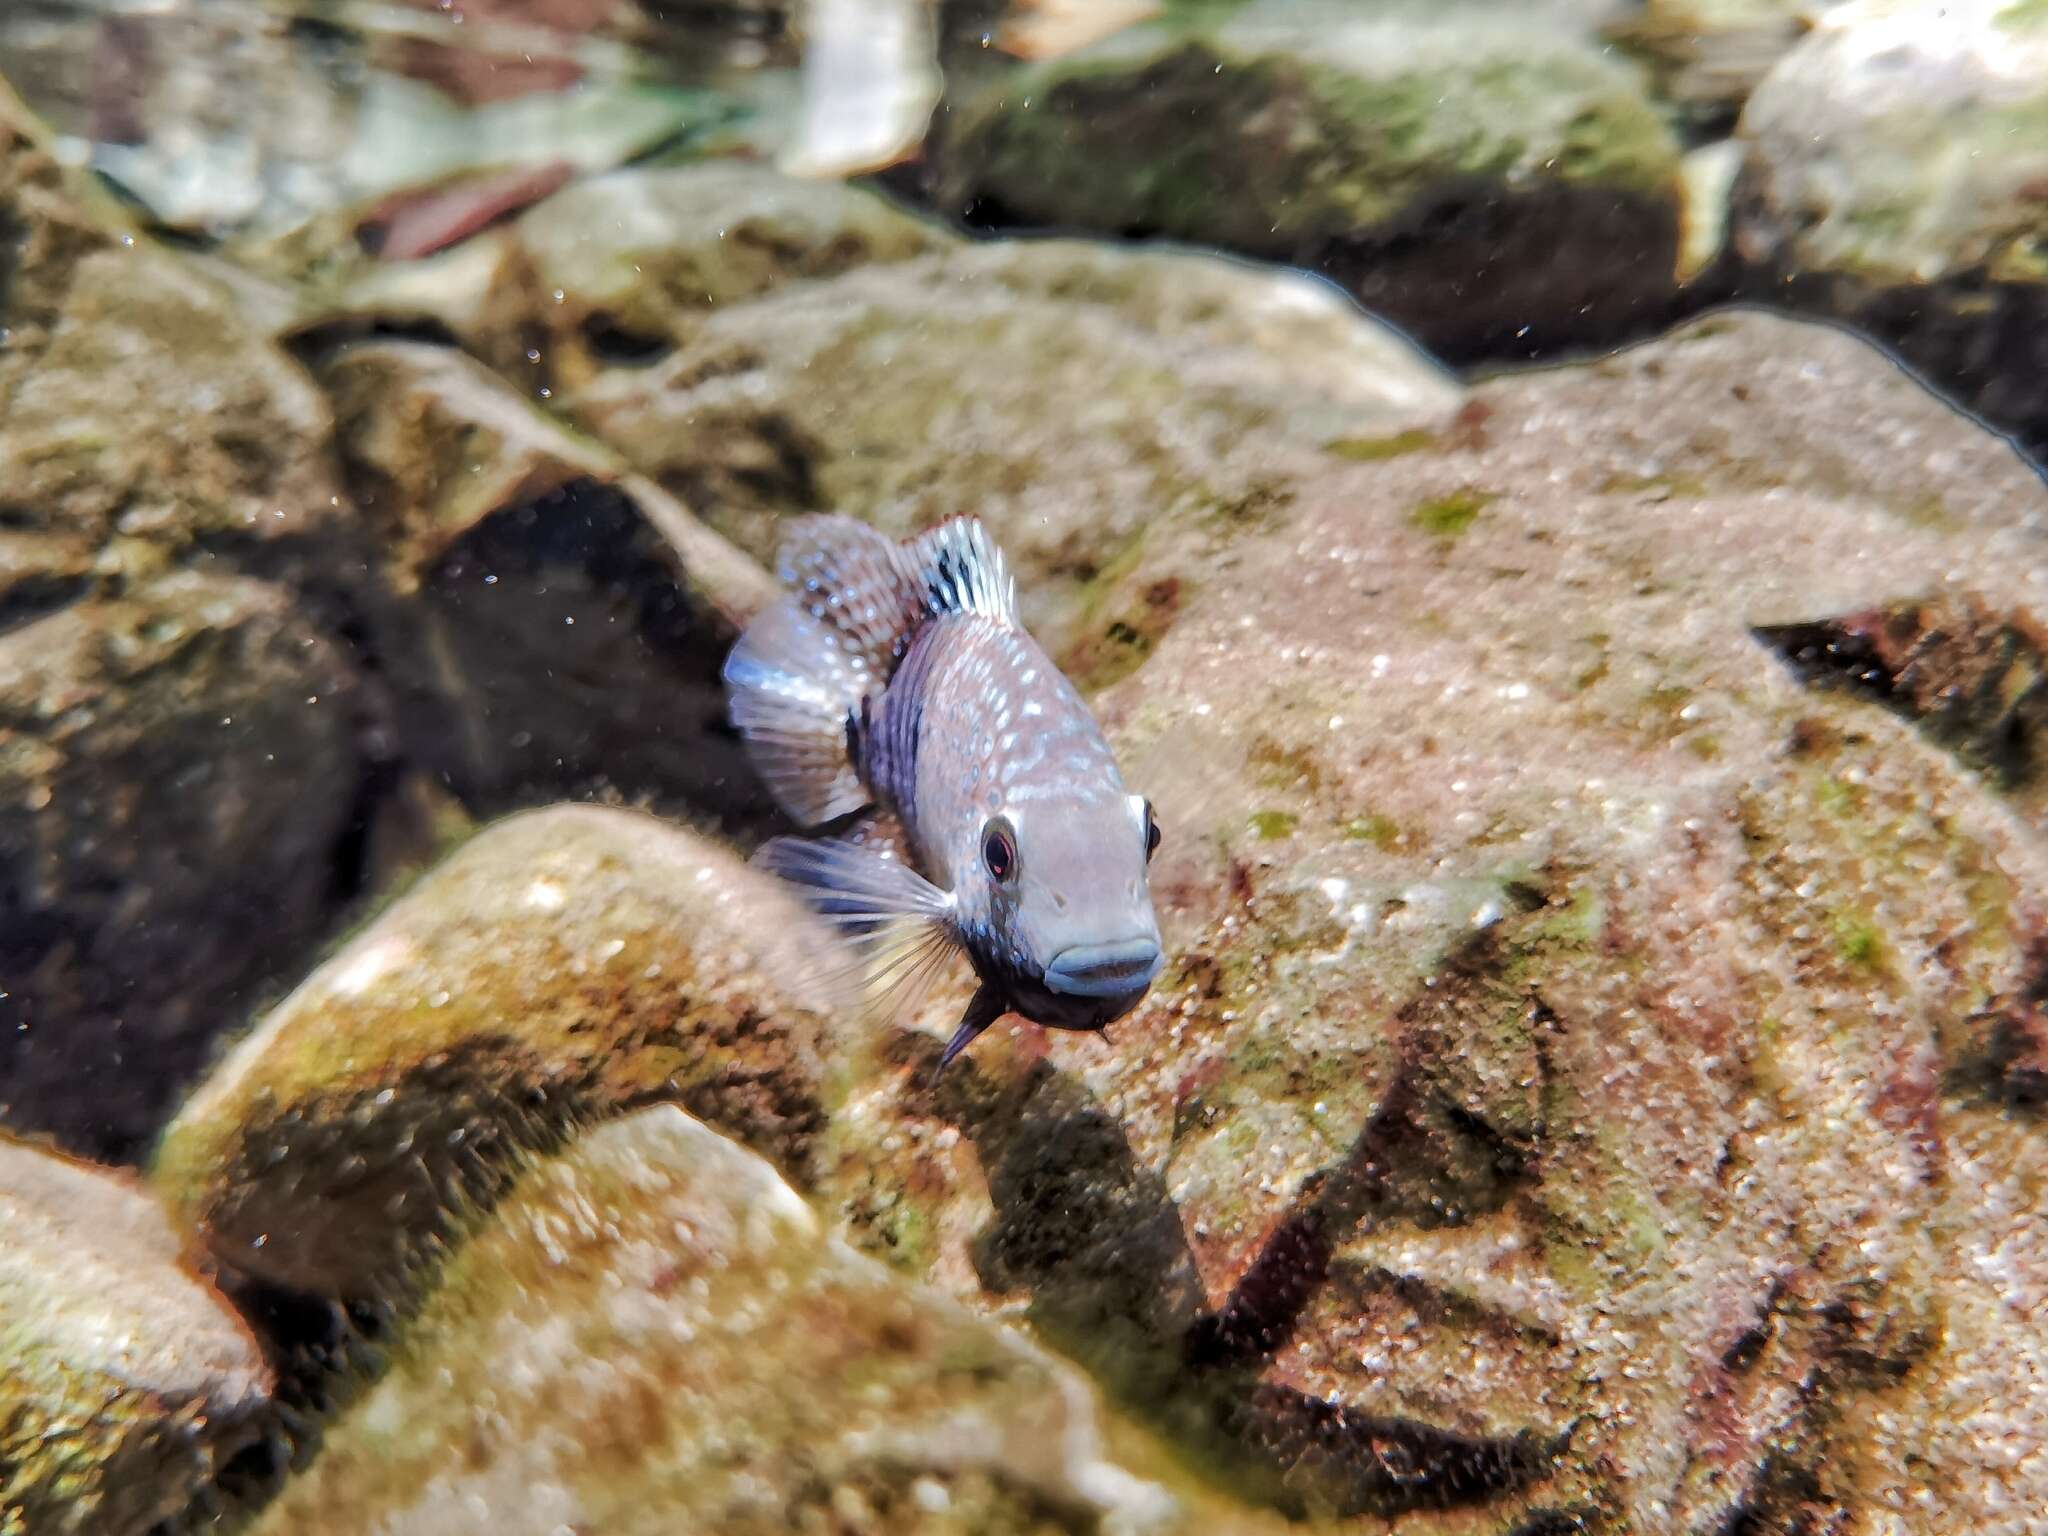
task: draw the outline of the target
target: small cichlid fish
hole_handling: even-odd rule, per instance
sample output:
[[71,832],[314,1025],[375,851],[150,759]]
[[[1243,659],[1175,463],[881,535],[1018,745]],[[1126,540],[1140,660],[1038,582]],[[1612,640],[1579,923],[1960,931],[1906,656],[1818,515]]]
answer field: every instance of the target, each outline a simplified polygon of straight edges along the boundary
[[788,593],[753,619],[724,664],[732,720],[761,776],[784,810],[809,830],[851,818],[835,837],[777,837],[755,855],[854,942],[877,1001],[890,1012],[904,1007],[961,951],[981,981],[941,1059],[941,1069],[1007,1011],[1060,1030],[1099,1030],[1137,1006],[1164,963],[1146,869],[1161,837],[1149,801],[1128,792],[1093,714],[1016,618],[1014,581],[979,520],[959,517],[901,544],[850,518],[825,514],[794,519],[777,562]]

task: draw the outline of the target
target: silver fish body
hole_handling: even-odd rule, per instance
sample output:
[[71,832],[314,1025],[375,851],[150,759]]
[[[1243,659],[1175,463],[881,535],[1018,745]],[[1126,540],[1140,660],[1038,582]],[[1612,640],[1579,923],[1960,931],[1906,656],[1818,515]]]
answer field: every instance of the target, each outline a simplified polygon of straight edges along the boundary
[[1086,703],[1015,618],[1013,593],[999,555],[977,521],[960,518],[899,547],[847,518],[801,519],[780,562],[792,593],[754,622],[726,665],[735,722],[769,785],[796,818],[812,826],[856,810],[865,812],[851,837],[773,840],[759,855],[867,952],[885,995],[909,992],[946,951],[965,952],[982,983],[940,1065],[1008,1010],[1056,1029],[1098,1030],[1142,1000],[1164,962],[1146,871],[1159,836],[1148,802],[1126,790],[1113,755]]

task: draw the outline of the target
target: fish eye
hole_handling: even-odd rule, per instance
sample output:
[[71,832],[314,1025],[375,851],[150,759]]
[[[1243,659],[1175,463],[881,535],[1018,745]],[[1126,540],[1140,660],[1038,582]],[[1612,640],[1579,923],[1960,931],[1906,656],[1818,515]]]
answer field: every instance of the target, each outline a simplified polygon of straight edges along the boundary
[[1162,840],[1162,833],[1151,802],[1147,799],[1144,803],[1144,825],[1147,862],[1149,862],[1158,849]]
[[989,874],[999,883],[1008,883],[1015,874],[1018,860],[1014,833],[1004,818],[998,817],[991,820],[985,825],[982,844],[982,855]]

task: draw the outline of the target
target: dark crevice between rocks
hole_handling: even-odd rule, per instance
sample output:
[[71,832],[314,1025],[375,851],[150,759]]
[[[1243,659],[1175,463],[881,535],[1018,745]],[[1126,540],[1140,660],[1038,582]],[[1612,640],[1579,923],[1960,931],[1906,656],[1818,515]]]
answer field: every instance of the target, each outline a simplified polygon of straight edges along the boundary
[[2048,631],[2028,615],[1999,613],[1976,596],[1903,602],[1817,621],[1753,627],[1754,638],[1783,658],[1801,680],[1812,686],[1837,688],[1880,703],[1918,726],[1933,740],[2010,792],[2040,775],[2048,731]]
[[386,641],[395,650],[427,660],[402,679],[407,746],[478,814],[490,815],[566,797],[634,804],[713,823],[721,833],[751,843],[774,824],[774,813],[727,721],[721,667],[733,637],[729,624],[688,596],[667,547],[623,491],[599,482],[581,481],[485,518],[427,572],[409,613],[393,616],[393,628],[413,632]]
[[604,363],[625,367],[646,367],[658,362],[673,352],[676,343],[671,336],[635,330],[607,311],[599,311],[587,317],[582,326],[584,339],[594,357]]
[[61,610],[90,593],[93,584],[88,577],[66,577],[43,573],[20,579],[0,593],[0,636],[20,629]]

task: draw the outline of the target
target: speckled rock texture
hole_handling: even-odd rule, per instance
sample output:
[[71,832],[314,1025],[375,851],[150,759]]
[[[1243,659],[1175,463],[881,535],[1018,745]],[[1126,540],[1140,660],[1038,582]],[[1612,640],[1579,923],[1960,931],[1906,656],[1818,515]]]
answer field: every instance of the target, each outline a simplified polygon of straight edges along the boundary
[[255,1432],[271,1381],[256,1339],[210,1289],[183,1266],[179,1237],[155,1203],[118,1174],[62,1158],[44,1149],[0,1138],[0,1382],[0,1530],[15,1536],[140,1536],[182,1506]]
[[1747,154],[1736,203],[1736,245],[1772,294],[1851,323],[1886,342],[1973,408],[2035,446],[2048,441],[2048,400],[2041,389],[2048,275],[2048,215],[2041,194],[2048,154],[2048,10],[2024,0],[1859,0],[1830,10],[1760,83],[1744,108],[1739,131]]
[[553,1143],[580,1122],[654,1100],[673,1100],[801,1174],[823,1124],[833,1058],[803,939],[811,927],[778,886],[711,841],[637,813],[593,807],[561,807],[514,816],[487,828],[358,933],[241,1041],[165,1132],[152,1173],[156,1188],[223,1263],[261,1279],[330,1297],[387,1299],[406,1293],[461,1203],[488,1200],[520,1150]]
[[1087,1390],[1073,1373],[1012,1332],[911,1286],[826,1234],[816,1216],[767,1163],[669,1106],[605,1125],[527,1171],[438,1277],[435,1291],[400,1335],[389,1372],[333,1427],[314,1466],[256,1525],[257,1532],[337,1531],[542,1536],[561,1531],[751,1533],[862,1531],[941,1533],[1133,1533],[1179,1529],[1190,1510],[1113,1459]]
[[1365,8],[1259,0],[1242,6],[1188,7],[1080,52],[989,81],[940,122],[934,200],[944,212],[980,223],[1165,236],[1323,270],[1448,359],[1530,355],[1561,345],[1590,344],[1655,327],[1675,295],[1680,213],[1677,142],[1649,100],[1643,78],[1583,28],[1582,7],[1395,4]]
[[[1192,557],[1156,524],[1115,579],[1133,589],[1177,579],[1189,595],[1136,670],[1098,699],[1132,782],[1155,798],[1168,835],[1153,872],[1173,964],[1146,1004],[1101,1042],[1000,1025],[936,1091],[927,1075],[964,992],[934,1001],[921,1034],[888,1046],[829,1126],[827,1187],[862,1246],[965,1296],[1009,1303],[1258,1500],[1402,1531],[1840,1529],[2021,1532],[2048,1501],[2048,1405],[2036,1332],[2048,1271],[2029,1210],[2044,1155],[2036,1103],[2048,864],[2040,743],[2048,501],[2023,463],[1852,339],[1760,316],[1726,316],[1600,364],[1481,386],[1449,429],[1332,457],[1214,550]],[[1899,659],[2005,679],[1981,695],[2026,753],[2020,772],[1979,768]],[[1884,655],[1815,649],[1803,624],[1867,633],[1877,611],[1901,628]]]

